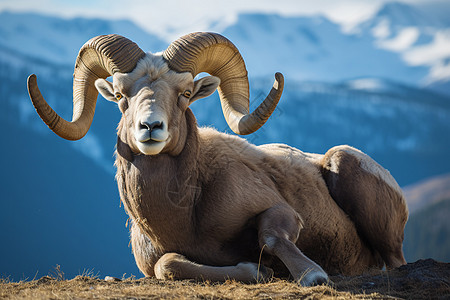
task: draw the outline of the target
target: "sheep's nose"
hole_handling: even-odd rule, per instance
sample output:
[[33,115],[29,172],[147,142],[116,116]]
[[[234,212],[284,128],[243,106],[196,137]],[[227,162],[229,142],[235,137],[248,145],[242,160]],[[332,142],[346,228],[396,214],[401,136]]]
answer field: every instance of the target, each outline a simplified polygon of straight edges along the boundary
[[160,121],[155,121],[150,123],[145,121],[142,121],[140,124],[140,129],[147,130],[150,132],[151,132],[156,129],[162,129],[163,127],[163,123]]

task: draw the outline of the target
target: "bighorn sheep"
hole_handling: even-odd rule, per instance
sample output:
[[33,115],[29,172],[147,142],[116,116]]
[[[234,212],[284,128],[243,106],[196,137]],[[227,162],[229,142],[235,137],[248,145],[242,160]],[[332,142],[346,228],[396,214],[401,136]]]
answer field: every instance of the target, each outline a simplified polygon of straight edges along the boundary
[[[30,97],[39,115],[52,131],[66,139],[73,140],[82,138],[88,130],[93,119],[98,91],[106,98],[117,103],[122,115],[118,128],[116,159],[117,179],[121,200],[131,220],[131,243],[136,262],[143,274],[159,278],[224,280],[228,278],[244,281],[263,279],[275,274],[289,274],[302,285],[320,284],[328,280],[327,273],[359,274],[370,268],[397,267],[406,263],[402,251],[403,232],[408,213],[401,190],[389,172],[361,152],[348,146],[333,147],[324,155],[304,153],[294,148],[280,144],[256,146],[237,136],[225,134],[210,128],[199,128],[189,105],[198,99],[208,96],[218,88],[224,115],[229,126],[236,134],[249,134],[261,127],[275,109],[283,89],[283,76],[278,72],[269,95],[254,112],[249,113],[249,87],[245,64],[236,47],[226,37],[213,33],[193,33],[177,39],[163,53],[145,53],[132,41],[117,35],[98,36],[87,42],[81,49],[76,61],[73,85],[73,121],[65,121],[50,108],[39,91],[35,74],[27,78]],[[194,81],[195,76],[202,72],[212,75]],[[112,83],[105,80],[110,75],[113,79]]]

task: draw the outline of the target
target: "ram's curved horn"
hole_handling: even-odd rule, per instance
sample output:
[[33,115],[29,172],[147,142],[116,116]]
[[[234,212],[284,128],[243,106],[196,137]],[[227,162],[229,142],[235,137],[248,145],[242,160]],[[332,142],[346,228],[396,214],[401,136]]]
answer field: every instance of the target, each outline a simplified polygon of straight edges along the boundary
[[190,72],[194,77],[201,72],[206,72],[221,79],[221,83],[218,89],[221,101],[223,113],[228,124],[233,131],[238,134],[249,134],[259,129],[266,121],[274,110],[281,96],[284,84],[284,80],[281,73],[276,73],[273,87],[266,99],[251,113],[249,113],[249,86],[246,67],[242,57],[236,47],[226,38],[219,34],[213,33],[203,33],[199,32],[190,34],[182,37],[175,41],[164,51],[163,56],[168,62],[169,67],[173,70],[179,72]]
[[83,137],[87,132],[93,120],[98,93],[94,84],[96,79],[101,78],[106,78],[112,75],[116,72],[121,72],[125,73],[130,72],[135,68],[137,61],[146,54],[133,42],[128,39],[118,35],[105,35],[95,37],[85,43],[80,50],[75,64],[73,84],[73,116],[71,122],[66,121],[57,114],[48,104],[43,97],[38,88],[36,77],[34,74],[28,77],[28,89],[31,100],[35,108],[39,115],[52,131],[64,138],[70,140],[77,140]]

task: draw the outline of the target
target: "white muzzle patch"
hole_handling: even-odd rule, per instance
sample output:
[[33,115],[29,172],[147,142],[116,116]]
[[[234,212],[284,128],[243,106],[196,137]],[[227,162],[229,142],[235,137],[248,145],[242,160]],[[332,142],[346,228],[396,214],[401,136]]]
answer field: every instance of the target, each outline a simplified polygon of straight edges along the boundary
[[159,114],[150,114],[140,118],[140,121],[136,122],[135,129],[135,136],[136,144],[139,150],[142,154],[149,155],[156,155],[160,153],[164,148],[168,141],[169,136],[168,127],[168,122],[166,117]]

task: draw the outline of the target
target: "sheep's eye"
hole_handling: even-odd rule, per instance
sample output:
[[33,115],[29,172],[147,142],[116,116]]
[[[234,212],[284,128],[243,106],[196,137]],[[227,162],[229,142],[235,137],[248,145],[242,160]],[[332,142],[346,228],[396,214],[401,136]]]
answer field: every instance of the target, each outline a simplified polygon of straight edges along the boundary
[[190,90],[186,90],[183,94],[184,97],[189,98],[191,97],[191,91]]
[[117,100],[121,100],[123,97],[124,96],[120,93],[115,93],[115,96]]

